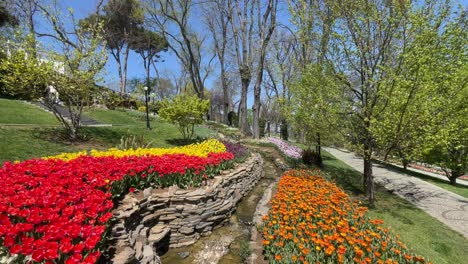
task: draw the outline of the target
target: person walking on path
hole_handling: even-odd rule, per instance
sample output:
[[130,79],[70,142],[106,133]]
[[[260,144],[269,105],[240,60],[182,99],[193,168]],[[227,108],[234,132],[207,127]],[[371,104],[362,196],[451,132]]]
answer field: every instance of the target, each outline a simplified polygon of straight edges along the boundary
[[[468,199],[417,178],[411,176],[407,174],[390,170],[379,164],[373,164],[373,171],[375,182],[386,188],[387,190],[392,191],[399,196],[408,201],[448,226],[468,239]],[[352,152],[346,152],[332,148],[325,148],[325,150],[340,160],[344,162],[359,172],[363,173],[363,162],[362,158],[358,157]]]

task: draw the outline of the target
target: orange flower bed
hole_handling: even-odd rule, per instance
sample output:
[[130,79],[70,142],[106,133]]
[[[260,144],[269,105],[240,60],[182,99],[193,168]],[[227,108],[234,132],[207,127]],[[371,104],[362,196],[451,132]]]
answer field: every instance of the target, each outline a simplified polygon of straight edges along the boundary
[[319,175],[319,171],[302,171],[292,170],[285,173],[280,180],[277,193],[272,199],[270,212],[264,217],[263,236],[264,253],[270,263],[426,263],[425,259],[412,253],[401,241],[382,226],[383,221],[378,219],[370,219],[367,215],[368,209],[349,199],[348,195],[333,183],[329,182]]

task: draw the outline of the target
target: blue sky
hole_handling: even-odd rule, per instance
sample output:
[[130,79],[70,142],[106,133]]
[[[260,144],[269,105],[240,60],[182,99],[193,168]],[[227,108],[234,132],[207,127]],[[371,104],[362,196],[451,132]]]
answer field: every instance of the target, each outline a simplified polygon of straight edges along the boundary
[[[158,64],[158,70],[161,76],[172,80],[174,75],[178,76],[181,71],[181,67],[175,55],[171,50],[161,53],[161,58]],[[63,12],[67,12],[65,9],[72,8],[77,19],[83,18],[95,11],[97,0],[58,0],[62,6]],[[118,83],[119,81],[117,67],[116,63],[113,57],[109,55],[105,70],[103,85],[112,89],[117,90],[119,89]],[[142,61],[139,55],[132,52],[130,53],[128,64],[127,80],[136,77],[144,77],[144,70]],[[203,34],[207,34],[202,21],[202,16],[195,14],[191,25],[193,29]],[[281,4],[278,16],[279,21],[284,24],[289,24],[287,8],[286,2]],[[212,89],[214,85],[215,80],[219,74],[219,71],[216,67],[216,61],[212,73],[208,78],[205,84],[208,89]],[[248,99],[248,108],[253,104],[252,92],[250,88]],[[211,47],[209,42],[206,42],[209,47],[202,47],[208,50],[210,54],[206,55],[211,57],[212,52],[210,52]],[[39,29],[43,31],[47,30],[39,20]],[[50,40],[46,38],[42,38],[41,41],[47,44]],[[152,76],[154,76],[154,72],[151,72]]]
[[[97,0],[62,0],[62,5],[65,10],[70,7],[74,10],[76,18],[79,19],[83,18],[95,11],[96,4]],[[158,64],[158,69],[161,75],[162,74],[168,71],[178,74],[181,70],[180,66],[174,54],[170,51],[161,53],[161,60]],[[110,54],[105,69],[105,75],[104,77],[105,81],[104,85],[114,89],[118,89],[118,74],[116,62]],[[132,52],[129,57],[128,66],[128,79],[135,77],[145,77],[142,61],[139,55]],[[41,41],[47,42],[49,40],[41,39]]]

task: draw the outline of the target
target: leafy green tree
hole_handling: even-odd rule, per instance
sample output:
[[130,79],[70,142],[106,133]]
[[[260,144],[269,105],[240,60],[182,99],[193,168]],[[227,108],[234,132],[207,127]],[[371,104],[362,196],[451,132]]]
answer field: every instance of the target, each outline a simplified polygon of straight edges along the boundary
[[284,108],[284,113],[297,131],[304,131],[306,141],[315,145],[317,153],[321,156],[321,147],[324,141],[330,141],[337,138],[337,127],[340,110],[339,103],[341,100],[341,95],[337,86],[339,82],[332,70],[332,66],[325,64],[309,64],[302,72],[300,80],[290,86],[291,100]]
[[466,25],[466,13],[456,15],[450,5],[442,4],[437,8],[439,12],[435,13],[433,9],[423,6],[412,11],[408,16],[413,30],[405,32],[406,42],[398,59],[399,65],[388,71],[389,81],[384,85],[380,96],[385,98],[386,104],[379,107],[380,116],[373,120],[373,133],[380,149],[384,150],[386,155],[393,153],[400,158],[405,168],[411,160],[423,160],[443,167],[452,183],[466,170],[467,135],[466,110],[462,102],[467,102],[467,69],[468,55],[466,51],[467,30]]
[[130,42],[133,40],[136,33],[143,24],[144,20],[144,11],[139,1],[135,0],[111,0],[103,7],[104,13],[102,14],[93,14],[82,20],[81,24],[87,24],[91,27],[98,21],[102,22],[103,35],[106,41],[106,46],[110,53],[117,63],[120,91],[121,95],[126,93],[127,81],[127,71],[128,59],[131,48]]
[[446,26],[437,39],[438,49],[433,49],[432,53],[437,61],[431,75],[437,85],[431,101],[431,114],[435,123],[426,140],[427,142],[423,157],[425,161],[440,166],[445,172],[452,185],[456,183],[456,179],[468,171],[468,109],[467,105],[468,99],[468,53],[466,49],[468,34],[468,28],[466,13],[462,13],[449,23],[445,23]]
[[135,31],[134,36],[130,42],[131,49],[132,49],[142,57],[143,63],[146,75],[146,81],[145,85],[149,88],[148,92],[151,92],[150,79],[150,67],[159,57],[158,53],[163,51],[167,51],[168,47],[168,43],[166,39],[161,35],[157,33],[143,28],[139,28],[139,29]]
[[159,115],[164,119],[168,121],[177,125],[180,132],[185,140],[193,138],[194,133],[194,129],[195,125],[203,123],[203,118],[209,109],[209,100],[200,99],[196,96],[183,95],[179,95],[170,100],[166,99],[162,101],[160,107],[159,111]]
[[28,58],[28,54],[23,50],[15,50],[10,56],[0,60],[0,96],[26,100],[31,100],[38,99],[44,95],[46,85],[49,77],[52,71],[52,66],[48,63],[42,63],[33,58]]
[[[81,115],[84,107],[90,104],[93,95],[96,91],[96,87],[95,83],[98,78],[98,75],[104,67],[107,61],[106,41],[103,32],[103,22],[97,19],[88,24],[84,25],[76,20],[72,9],[68,9],[68,13],[60,13],[59,3],[55,0],[53,3],[55,8],[46,8],[39,6],[44,16],[44,20],[51,26],[52,30],[49,37],[57,43],[61,48],[59,54],[51,54],[57,62],[61,62],[63,72],[58,71],[50,77],[50,81],[55,87],[60,94],[60,98],[69,114],[69,118],[64,117],[62,106],[58,105],[54,102],[49,100],[45,100],[46,105],[54,114],[65,129],[69,139],[73,141],[77,139],[79,130],[81,127]],[[67,29],[66,24],[78,25],[71,31]]]
[[[333,90],[332,95],[337,94],[341,99],[336,101],[330,100],[325,101],[326,108],[332,109],[339,114],[339,122],[332,121],[337,124],[344,125],[343,134],[347,134],[349,140],[353,145],[354,149],[363,157],[363,169],[364,173],[363,184],[370,207],[374,206],[375,199],[374,180],[372,169],[372,160],[376,146],[376,140],[372,132],[373,122],[378,117],[380,106],[385,105],[385,98],[381,96],[381,91],[389,79],[388,70],[396,66],[395,59],[398,55],[399,46],[402,42],[402,34],[406,21],[405,13],[408,7],[396,1],[372,0],[362,0],[358,1],[336,1],[337,9],[336,19],[334,23],[328,50],[325,57],[334,64],[331,70],[337,83],[327,89]],[[314,104],[313,100],[310,104]]]

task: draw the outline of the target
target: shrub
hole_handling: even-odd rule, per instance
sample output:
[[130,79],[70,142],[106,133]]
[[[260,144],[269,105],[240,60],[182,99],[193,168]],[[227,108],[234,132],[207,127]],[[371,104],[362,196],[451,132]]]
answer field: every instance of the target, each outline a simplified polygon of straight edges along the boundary
[[322,158],[316,151],[310,149],[310,148],[308,149],[303,151],[302,156],[302,160],[304,164],[310,166],[314,165],[320,167],[324,166],[323,165]]
[[106,92],[103,99],[104,101],[104,103],[108,109],[113,110],[122,105],[123,100],[121,96],[118,93],[114,92]]
[[4,97],[27,100],[33,100],[44,96],[46,86],[52,71],[51,65],[46,63],[42,63],[34,59],[28,58],[24,51],[16,51],[9,58],[0,60],[0,95]]
[[265,118],[260,118],[259,121],[259,134],[260,138],[266,137],[265,136],[266,124],[267,122]]
[[179,95],[170,100],[165,99],[161,102],[161,106],[159,111],[159,115],[164,119],[172,123],[176,124],[184,139],[192,139],[194,132],[194,126],[203,122],[204,115],[206,114],[209,108],[209,100],[204,100],[199,98],[195,96],[185,95]]
[[146,113],[146,106],[139,106],[138,109],[139,113],[140,112]]
[[425,263],[425,259],[414,254],[395,236],[382,226],[383,221],[378,219],[370,219],[367,215],[368,208],[360,206],[358,202],[352,202],[346,194],[334,184],[325,180],[317,171],[302,171],[290,170],[283,175],[278,185],[278,191],[271,201],[271,208],[265,217],[261,230],[263,237],[264,252],[270,263],[395,263]]
[[143,134],[139,135],[127,136],[123,136],[120,140],[120,144],[117,148],[122,150],[129,149],[148,148],[149,148],[152,142],[147,142],[145,139]]

